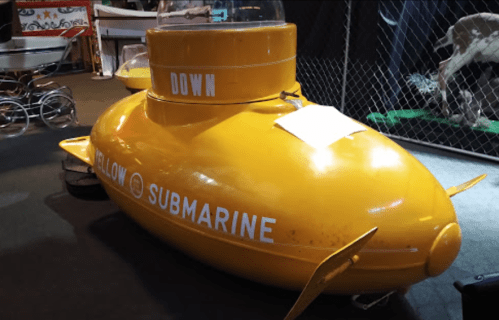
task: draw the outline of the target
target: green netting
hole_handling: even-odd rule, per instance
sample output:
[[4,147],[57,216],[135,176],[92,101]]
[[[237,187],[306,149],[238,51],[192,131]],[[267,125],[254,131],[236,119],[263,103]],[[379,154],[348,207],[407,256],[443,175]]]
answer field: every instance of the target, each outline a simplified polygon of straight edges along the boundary
[[[367,120],[379,124],[383,124],[389,127],[392,127],[401,124],[401,119],[416,119],[436,122],[450,126],[456,128],[460,127],[460,125],[448,119],[435,116],[430,111],[421,109],[417,109],[413,110],[393,110],[386,113],[386,115],[376,112],[372,113],[367,116]],[[473,130],[492,133],[499,134],[499,121],[488,121],[488,127],[483,126],[471,127],[472,131]]]

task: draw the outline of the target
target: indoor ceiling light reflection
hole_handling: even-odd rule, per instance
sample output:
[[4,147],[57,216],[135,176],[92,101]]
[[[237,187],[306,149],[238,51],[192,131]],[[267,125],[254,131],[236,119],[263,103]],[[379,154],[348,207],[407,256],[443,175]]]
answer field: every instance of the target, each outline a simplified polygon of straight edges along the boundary
[[313,154],[312,153],[311,159],[316,169],[320,171],[324,171],[329,167],[333,165],[333,154],[329,148],[317,148]]
[[210,185],[217,186],[218,184],[215,180],[201,173],[197,172],[197,177],[205,183]]
[[387,211],[388,209],[392,209],[402,204],[403,203],[403,199],[398,199],[385,206],[380,207],[376,207],[368,210],[370,214],[371,213],[376,214],[378,213]]
[[400,155],[395,151],[391,149],[385,148],[374,148],[371,153],[371,166],[374,168],[390,167],[400,165]]
[[120,121],[116,129],[118,131],[120,130],[123,125],[126,118],[126,117],[127,116],[123,115],[121,116],[119,121]]
[[434,216],[425,216],[427,217],[420,218],[419,221],[421,222],[428,221],[434,218],[432,217]]

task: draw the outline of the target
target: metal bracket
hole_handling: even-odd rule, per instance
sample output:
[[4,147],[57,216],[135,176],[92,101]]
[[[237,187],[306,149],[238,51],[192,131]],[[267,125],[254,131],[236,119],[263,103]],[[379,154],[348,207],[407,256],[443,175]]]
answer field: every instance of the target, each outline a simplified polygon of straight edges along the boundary
[[384,299],[388,299],[389,296],[396,292],[396,290],[394,290],[384,295],[380,298],[376,299],[373,301],[369,303],[362,303],[357,301],[357,299],[362,295],[353,295],[351,299],[353,305],[358,308],[365,310],[367,310],[383,301]]
[[82,164],[76,162],[70,159],[65,159],[67,160],[62,160],[62,169],[66,171],[70,171],[75,172],[92,174],[94,171],[92,167],[87,165],[87,164],[82,163]]
[[280,94],[279,98],[293,105],[297,110],[303,108],[303,104],[301,100],[299,99],[292,99],[288,100],[287,97],[299,98],[299,94],[298,96],[297,94],[284,91],[283,90]]

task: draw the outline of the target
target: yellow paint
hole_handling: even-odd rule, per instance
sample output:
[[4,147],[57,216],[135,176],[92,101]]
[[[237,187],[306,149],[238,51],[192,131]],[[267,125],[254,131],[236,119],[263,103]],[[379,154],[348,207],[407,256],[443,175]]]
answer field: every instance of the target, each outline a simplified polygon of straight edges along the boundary
[[83,136],[78,138],[68,139],[60,142],[59,145],[62,149],[70,154],[74,155],[75,157],[91,166],[94,165],[90,157],[89,151],[90,141],[90,136]]
[[469,189],[485,178],[488,175],[484,174],[481,175],[457,186],[449,187],[446,191],[450,198],[457,194],[464,191]]
[[[289,24],[285,26],[231,30],[149,30],[147,35],[152,76],[152,88],[133,95],[111,106],[97,121],[85,149],[69,147],[69,141],[61,142],[64,149],[91,164],[111,199],[142,226],[171,245],[200,260],[225,271],[259,282],[300,291],[321,262],[368,230],[378,227],[377,233],[357,254],[360,261],[327,284],[326,292],[345,294],[388,291],[407,287],[447,268],[455,258],[461,240],[456,216],[448,194],[428,170],[403,148],[370,128],[321,149],[313,148],[275,124],[275,120],[296,110],[290,102],[278,98],[282,91],[295,92],[305,107],[311,104],[301,93],[299,84],[295,80],[296,27]],[[214,96],[207,95],[205,86],[198,97],[191,88],[182,94],[180,86],[176,94],[172,92],[171,73],[190,81],[190,75],[215,76]]]
[[461,241],[461,232],[460,228],[456,222],[449,224],[443,228],[433,243],[428,260],[427,267],[427,273],[431,276],[435,276],[440,274],[446,270],[457,256],[459,252]]

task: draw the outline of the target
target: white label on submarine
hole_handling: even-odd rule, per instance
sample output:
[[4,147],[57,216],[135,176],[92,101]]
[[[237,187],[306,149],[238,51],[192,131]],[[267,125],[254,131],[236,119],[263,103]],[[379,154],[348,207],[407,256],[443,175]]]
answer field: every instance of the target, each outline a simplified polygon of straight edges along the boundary
[[350,136],[352,134],[358,132],[366,131],[366,128],[350,118],[344,115],[334,107],[315,105],[311,105],[306,108],[300,109],[277,119],[275,122],[287,131],[306,143],[316,148],[324,148],[344,137]]

